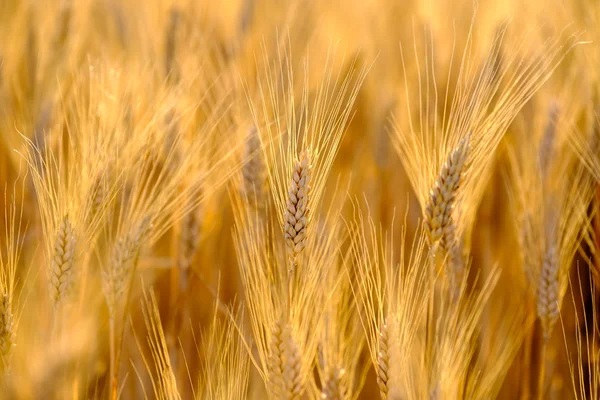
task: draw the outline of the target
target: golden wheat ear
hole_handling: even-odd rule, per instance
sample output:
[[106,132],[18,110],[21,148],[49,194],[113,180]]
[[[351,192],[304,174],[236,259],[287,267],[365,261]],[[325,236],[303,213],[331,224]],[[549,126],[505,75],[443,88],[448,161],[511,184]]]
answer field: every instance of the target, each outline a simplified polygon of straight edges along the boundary
[[256,128],[253,126],[249,130],[245,140],[244,159],[245,163],[242,169],[243,182],[241,189],[254,207],[261,209],[266,206],[266,192],[265,184],[266,174],[261,145]]
[[[410,61],[401,46],[407,109],[406,118],[395,118],[393,139],[395,148],[405,169],[422,208],[431,240],[450,250],[450,264],[458,264],[457,271],[462,269],[464,254],[469,254],[470,237],[479,204],[491,173],[496,150],[509,126],[526,103],[550,76],[563,59],[578,43],[578,35],[566,32],[547,41],[543,47],[532,52],[527,49],[525,37],[513,49],[503,49],[502,63],[497,65],[496,56],[505,38],[507,26],[503,25],[495,34],[489,55],[483,58],[483,68],[475,68],[481,61],[470,52],[478,19],[473,16],[462,56],[453,47],[444,97],[439,95],[441,88],[438,82],[444,82],[431,65],[437,64],[429,58],[435,57],[432,39],[426,37],[423,53],[415,32],[414,58],[425,56],[425,63],[416,63],[415,80],[410,75]],[[450,83],[457,59],[459,64],[456,82]],[[442,241],[444,229],[448,240]],[[416,118],[412,105],[416,102]]]
[[455,149],[450,153],[439,174],[430,193],[429,200],[424,210],[424,223],[425,231],[429,240],[430,250],[433,256],[439,251],[444,255],[450,255],[448,264],[451,270],[447,272],[454,287],[458,288],[462,279],[464,266],[461,240],[457,232],[457,218],[454,214],[455,202],[467,164],[469,154],[470,134],[460,141]]
[[299,158],[295,163],[290,184],[288,191],[288,198],[283,218],[284,220],[283,231],[285,236],[285,240],[290,256],[290,269],[292,272],[296,265],[296,257],[306,248],[307,228],[310,218],[310,211],[308,207],[310,192],[311,166],[310,150],[305,150],[300,154]]

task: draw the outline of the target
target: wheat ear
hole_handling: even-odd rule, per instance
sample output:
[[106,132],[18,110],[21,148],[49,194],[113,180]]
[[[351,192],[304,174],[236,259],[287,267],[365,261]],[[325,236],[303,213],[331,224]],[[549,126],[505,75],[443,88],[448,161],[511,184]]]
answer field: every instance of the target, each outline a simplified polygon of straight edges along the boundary
[[453,213],[455,201],[462,177],[466,168],[466,163],[469,151],[470,133],[460,141],[455,149],[450,153],[439,174],[430,192],[429,200],[424,210],[424,224],[431,250],[431,254],[435,255],[439,250],[449,255],[452,270],[451,279],[454,285],[458,283],[463,271],[463,261],[461,241],[457,234],[455,217]]
[[449,155],[447,160],[444,164],[430,193],[429,201],[425,208],[425,226],[430,245],[433,246],[445,237],[452,223],[452,211],[457,193],[466,164],[469,147],[470,135],[461,140],[453,152]]
[[299,399],[303,391],[301,368],[301,357],[299,349],[292,335],[291,327],[287,324],[282,334],[283,358],[283,375],[285,386],[285,399],[294,400]]
[[0,355],[1,367],[0,371],[5,373],[8,369],[11,355],[14,344],[14,315],[13,317],[10,298],[8,294],[3,294],[0,299]]
[[546,178],[548,172],[548,168],[551,163],[557,128],[557,124],[560,114],[560,109],[559,105],[555,100],[549,106],[547,123],[544,131],[540,145],[538,157],[539,161],[539,166],[542,177],[542,180]]
[[269,378],[270,390],[273,394],[275,398],[281,398],[285,392],[283,373],[283,331],[284,327],[282,321],[278,321],[273,329],[270,346],[269,369]]
[[67,295],[71,286],[75,251],[76,240],[74,230],[68,216],[65,216],[59,225],[54,247],[54,254],[51,263],[51,267],[49,279],[50,281],[50,293],[55,305],[58,305]]
[[141,222],[136,230],[132,231],[118,239],[112,251],[109,267],[103,271],[103,283],[109,311],[109,315],[111,319],[116,318],[116,308],[119,301],[129,285],[130,275],[135,269],[137,265],[140,250],[144,239],[150,229],[150,218],[146,217]]
[[537,299],[537,314],[542,326],[544,335],[544,340],[548,341],[559,316],[558,293],[559,289],[558,278],[558,252],[556,246],[552,245],[548,249],[544,258],[538,284]]
[[346,398],[345,394],[342,393],[342,389],[341,380],[345,373],[345,369],[335,368],[327,374],[326,382],[324,382],[323,389],[321,395],[321,399],[326,400],[342,400]]
[[264,165],[261,156],[261,145],[256,128],[252,127],[249,131],[246,140],[244,155],[245,164],[242,170],[243,180],[243,191],[252,205],[261,209],[264,205]]
[[180,280],[181,290],[184,292],[188,284],[189,271],[194,257],[197,251],[199,246],[200,226],[200,222],[196,212],[193,210],[182,219],[180,227],[180,232],[178,244],[177,262],[180,273]]
[[377,372],[377,383],[379,387],[381,400],[385,400],[388,398],[389,386],[389,363],[390,359],[389,354],[389,342],[387,322],[383,322],[379,333],[376,374]]
[[111,391],[110,398],[115,400],[118,396],[118,374],[121,342],[117,344],[117,338],[122,337],[122,333],[117,337],[118,306],[121,302],[122,297],[126,291],[129,293],[133,274],[137,266],[139,255],[143,242],[150,231],[151,227],[151,220],[148,215],[139,224],[136,229],[131,231],[118,239],[111,253],[110,264],[107,268],[103,270],[103,277],[102,281],[109,314],[109,334],[110,356],[110,385]]
[[89,215],[89,219],[91,220],[97,216],[100,211],[102,207],[103,203],[107,196],[107,190],[105,181],[103,178],[99,178],[94,184],[92,188],[92,202]]
[[309,210],[308,206],[310,190],[311,168],[311,158],[309,150],[306,150],[301,153],[299,158],[295,163],[291,181],[288,192],[288,197],[284,214],[284,224],[283,229],[285,233],[285,238],[290,256],[291,269],[295,268],[297,255],[302,252],[306,245],[306,231],[309,220]]

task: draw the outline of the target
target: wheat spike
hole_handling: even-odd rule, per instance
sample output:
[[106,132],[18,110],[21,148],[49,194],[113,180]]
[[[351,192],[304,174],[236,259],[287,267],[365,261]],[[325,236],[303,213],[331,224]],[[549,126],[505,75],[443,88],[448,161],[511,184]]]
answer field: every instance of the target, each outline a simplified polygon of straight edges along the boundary
[[247,160],[242,170],[243,180],[243,190],[252,205],[261,208],[264,204],[264,164],[260,154],[261,148],[260,139],[258,136],[256,128],[252,127],[249,131],[246,141],[244,160]]
[[465,169],[466,161],[468,155],[470,135],[461,140],[453,152],[449,155],[447,160],[443,166],[437,179],[430,193],[429,201],[424,211],[425,215],[425,228],[429,240],[430,246],[434,246],[444,238],[442,250],[448,250],[452,244],[450,240],[455,238],[448,237],[453,229],[452,212],[455,200],[460,184],[462,175]]
[[151,229],[150,218],[147,217],[142,220],[137,229],[118,239],[111,253],[110,264],[103,272],[103,286],[108,305],[110,317],[115,318],[115,312],[117,304],[121,298],[127,287],[131,275],[136,268],[142,244],[144,239]]
[[196,213],[194,209],[192,212],[188,213],[181,221],[177,255],[178,255],[177,261],[181,276],[180,283],[183,291],[187,287],[189,272],[193,259],[198,249],[200,232],[200,222]]
[[283,373],[283,340],[282,336],[283,332],[283,324],[281,320],[276,323],[276,324],[273,330],[270,347],[269,371],[270,389],[276,398],[280,398],[285,393]]
[[54,255],[51,262],[50,279],[50,293],[55,305],[59,304],[65,297],[68,293],[72,282],[73,267],[76,241],[74,230],[68,217],[69,216],[65,216],[59,226],[54,248]]
[[323,389],[321,395],[321,399],[326,400],[342,400],[346,397],[342,390],[341,380],[345,373],[345,369],[335,368],[327,374],[327,378],[323,385]]
[[538,155],[540,171],[543,179],[547,176],[548,168],[551,163],[557,128],[557,124],[560,114],[560,106],[555,100],[549,105],[548,118],[541,141]]
[[297,345],[292,336],[291,328],[288,323],[285,328],[282,335],[282,341],[283,351],[282,355],[283,365],[283,376],[286,389],[285,392],[284,398],[291,400],[299,399],[303,391],[301,371],[301,356]]
[[0,298],[0,355],[1,367],[0,371],[6,372],[8,369],[10,358],[14,344],[14,317],[12,313],[12,309],[9,295],[5,294]]
[[439,244],[440,249],[448,253],[449,259],[449,265],[451,269],[451,273],[452,287],[456,288],[459,286],[463,276],[464,268],[463,249],[462,240],[457,236],[455,223],[451,222],[446,229],[444,235],[440,240]]
[[547,341],[550,337],[555,324],[558,320],[559,312],[558,298],[559,294],[558,273],[558,252],[556,246],[552,245],[548,250],[544,258],[541,271],[538,285],[537,302],[537,314],[540,319],[543,328],[544,338]]
[[92,188],[92,201],[90,213],[89,215],[91,219],[95,217],[101,209],[103,203],[107,196],[106,189],[106,185],[104,180],[101,178],[97,180]]
[[388,383],[389,379],[389,341],[387,324],[385,321],[381,327],[379,334],[376,373],[377,371],[377,382],[379,387],[381,400],[384,400],[388,398],[389,387]]
[[306,230],[309,219],[309,210],[308,205],[310,190],[311,168],[310,152],[306,150],[301,153],[299,158],[295,164],[290,185],[288,192],[288,198],[284,215],[284,228],[286,243],[292,259],[294,262],[296,257],[306,246]]

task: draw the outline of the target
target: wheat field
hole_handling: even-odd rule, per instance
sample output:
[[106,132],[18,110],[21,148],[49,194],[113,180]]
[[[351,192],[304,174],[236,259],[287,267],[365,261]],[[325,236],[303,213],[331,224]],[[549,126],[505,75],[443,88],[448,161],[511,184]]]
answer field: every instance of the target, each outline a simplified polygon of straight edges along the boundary
[[589,0],[286,0],[4,0],[0,1],[0,241],[0,399],[242,399],[305,400],[600,399],[600,389],[600,181],[600,2]]

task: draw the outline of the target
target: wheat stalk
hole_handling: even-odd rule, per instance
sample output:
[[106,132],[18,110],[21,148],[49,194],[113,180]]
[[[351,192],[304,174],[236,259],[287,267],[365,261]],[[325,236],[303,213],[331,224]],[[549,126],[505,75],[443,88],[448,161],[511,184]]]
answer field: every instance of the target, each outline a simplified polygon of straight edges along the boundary
[[59,225],[54,247],[54,255],[51,262],[50,271],[50,293],[55,305],[60,304],[68,294],[72,284],[73,269],[75,253],[76,239],[74,230],[68,216],[65,216]]

